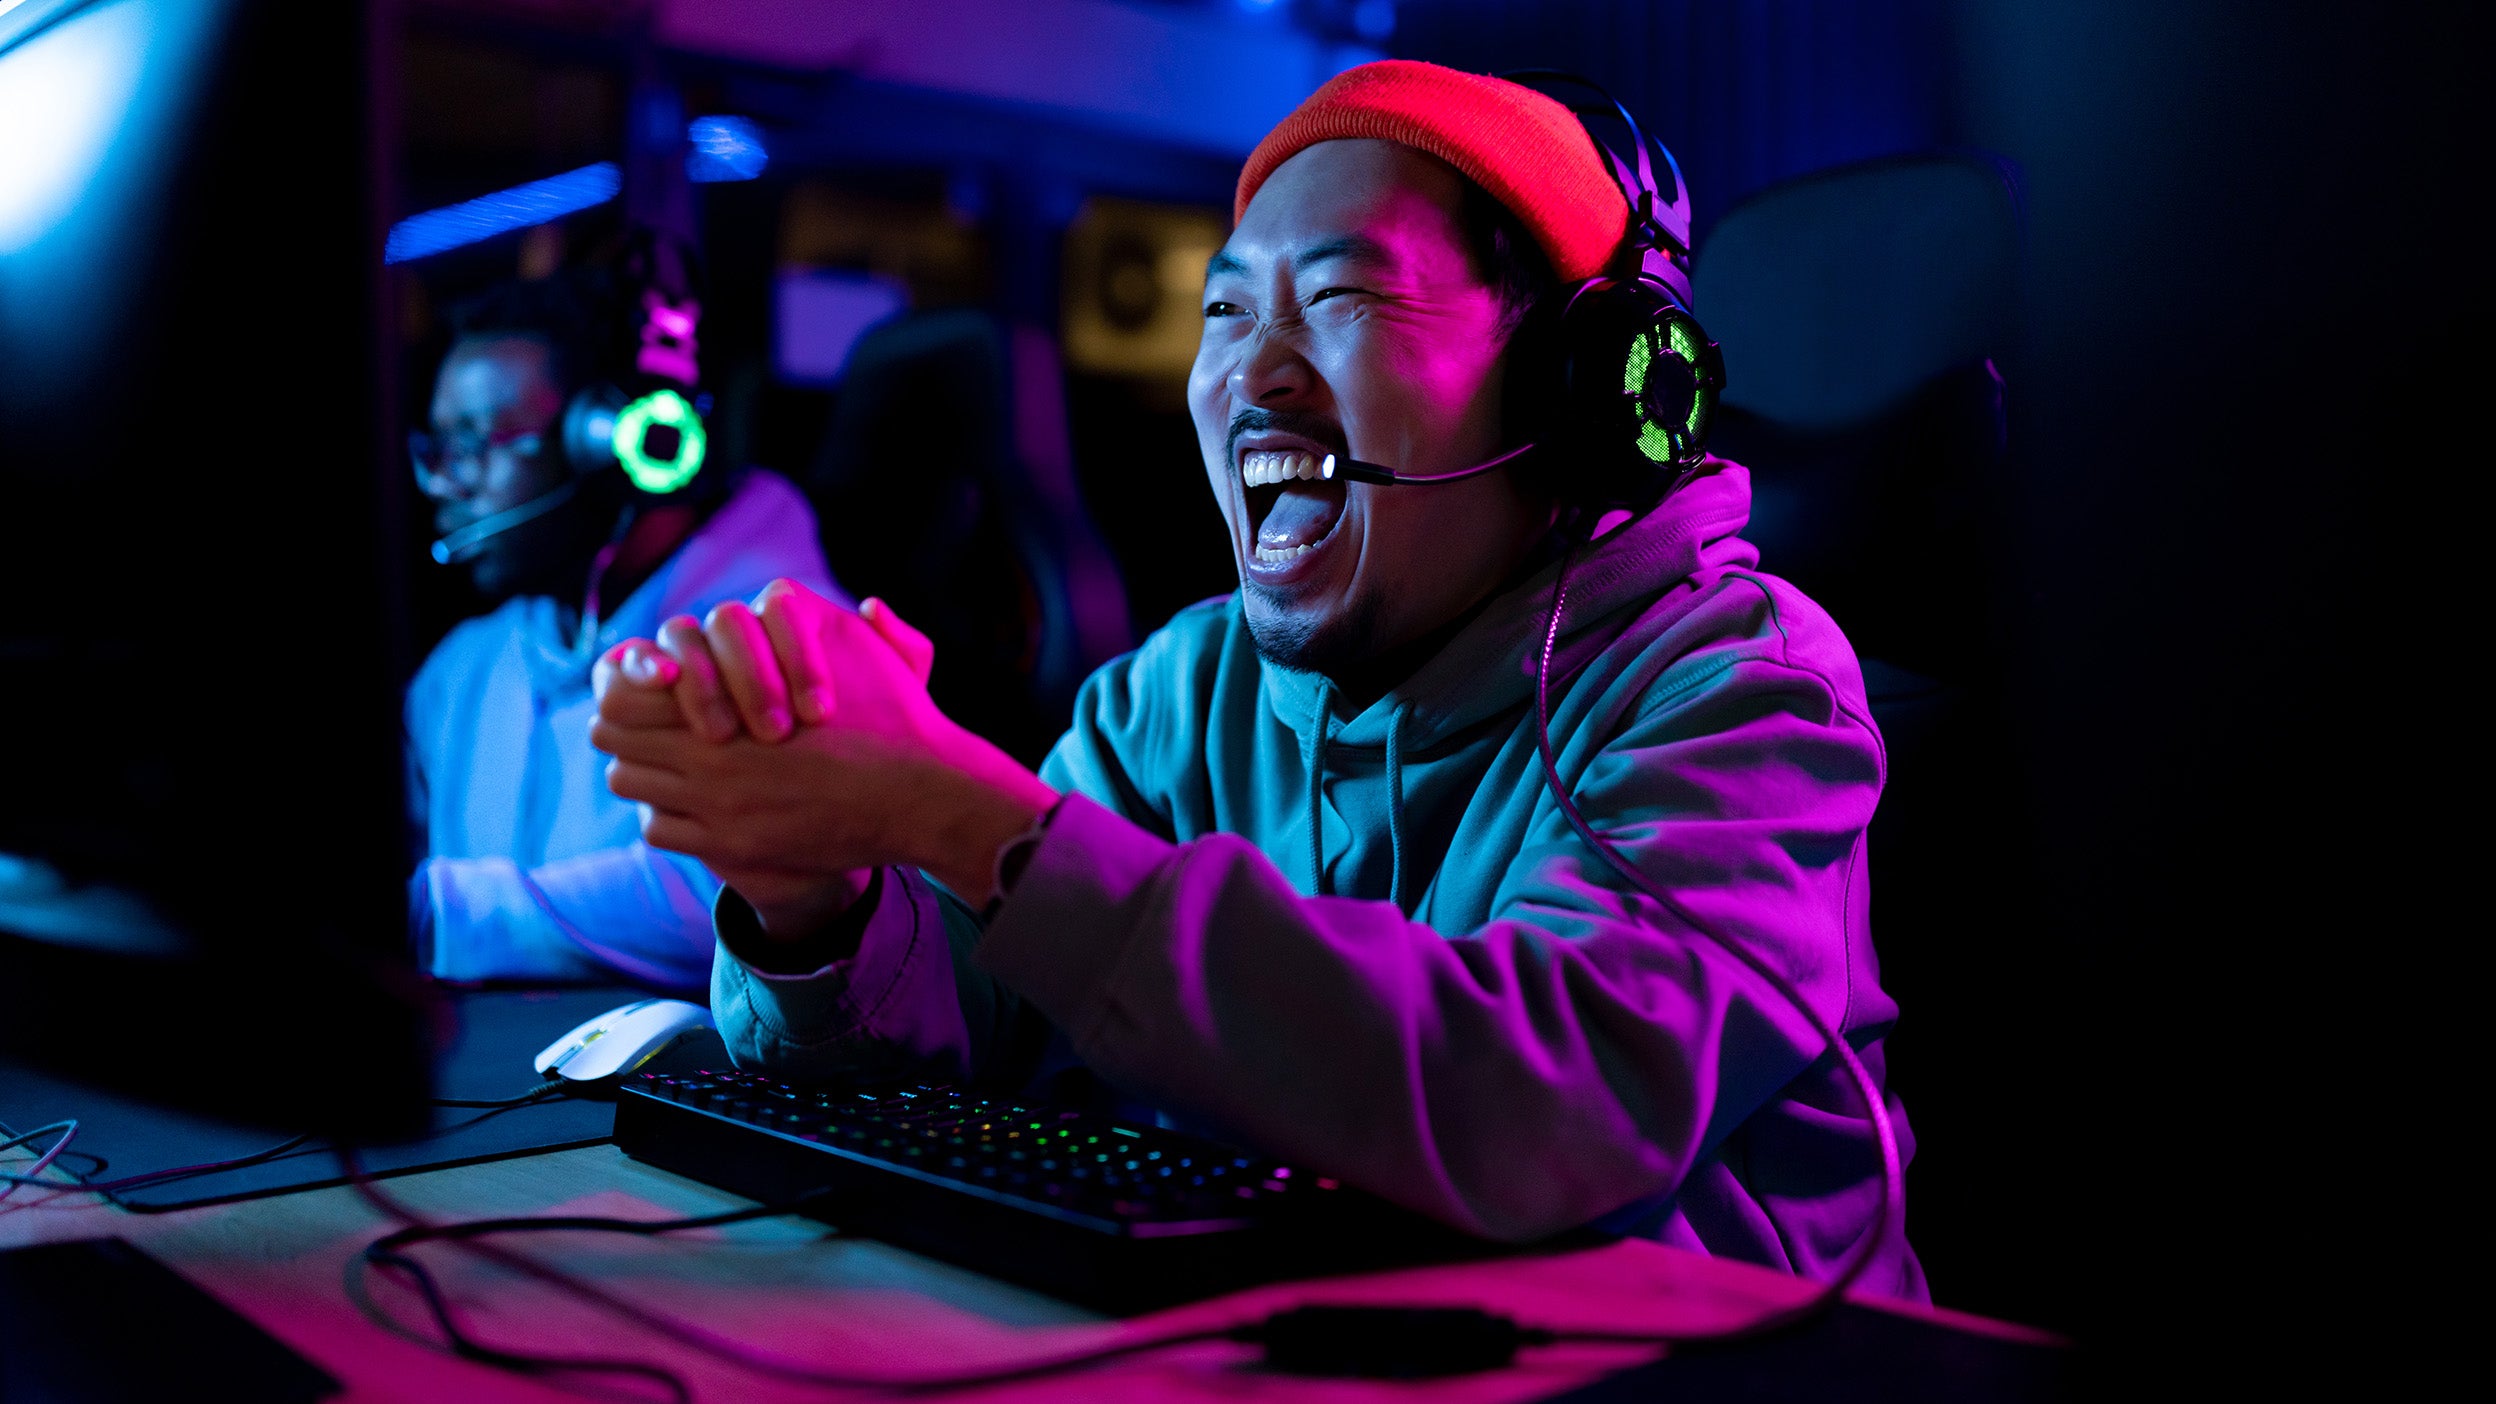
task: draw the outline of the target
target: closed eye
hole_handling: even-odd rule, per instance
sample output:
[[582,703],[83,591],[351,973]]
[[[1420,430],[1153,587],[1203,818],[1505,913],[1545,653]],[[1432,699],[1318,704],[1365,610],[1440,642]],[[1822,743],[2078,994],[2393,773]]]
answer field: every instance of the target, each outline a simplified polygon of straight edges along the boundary
[[1376,296],[1370,289],[1346,286],[1334,286],[1322,289],[1308,300],[1311,305],[1340,296],[1359,295]]

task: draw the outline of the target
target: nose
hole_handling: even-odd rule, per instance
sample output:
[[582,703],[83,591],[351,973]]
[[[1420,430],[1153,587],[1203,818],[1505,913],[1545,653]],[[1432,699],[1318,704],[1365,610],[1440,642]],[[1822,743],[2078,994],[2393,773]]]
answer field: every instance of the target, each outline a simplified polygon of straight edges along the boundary
[[1309,396],[1317,381],[1312,365],[1287,339],[1261,328],[1251,346],[1226,379],[1226,388],[1234,402],[1267,407],[1290,404]]

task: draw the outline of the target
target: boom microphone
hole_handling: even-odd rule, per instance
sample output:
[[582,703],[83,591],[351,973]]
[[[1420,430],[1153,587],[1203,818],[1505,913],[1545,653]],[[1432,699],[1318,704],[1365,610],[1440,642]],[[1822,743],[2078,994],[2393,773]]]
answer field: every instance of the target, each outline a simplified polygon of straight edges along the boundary
[[1319,466],[1320,479],[1330,480],[1338,476],[1347,480],[1384,486],[1437,484],[1461,480],[1481,475],[1521,457],[1535,449],[1537,444],[1529,442],[1489,460],[1466,468],[1436,474],[1407,474],[1373,463],[1327,454]]
[[581,480],[575,477],[548,491],[512,507],[480,519],[446,535],[432,543],[430,553],[436,563],[447,566],[469,558],[489,540],[558,508],[576,494]]

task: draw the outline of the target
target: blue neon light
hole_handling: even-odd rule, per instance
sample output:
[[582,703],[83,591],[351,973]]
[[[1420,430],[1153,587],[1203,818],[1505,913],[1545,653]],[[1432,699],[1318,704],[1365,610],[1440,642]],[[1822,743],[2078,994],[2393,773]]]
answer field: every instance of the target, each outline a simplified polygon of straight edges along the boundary
[[687,126],[687,174],[692,181],[706,183],[751,180],[761,175],[768,163],[768,153],[758,124],[739,116],[713,115],[694,118]]
[[398,264],[472,244],[504,233],[544,223],[612,200],[621,192],[621,172],[613,162],[601,162],[457,204],[419,213],[397,223],[388,233],[384,263]]

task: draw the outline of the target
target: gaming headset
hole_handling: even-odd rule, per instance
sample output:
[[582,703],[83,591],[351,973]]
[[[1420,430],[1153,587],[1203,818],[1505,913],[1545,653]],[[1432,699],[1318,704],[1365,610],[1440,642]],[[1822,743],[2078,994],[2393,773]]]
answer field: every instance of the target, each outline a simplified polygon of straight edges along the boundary
[[1671,152],[1643,131],[1625,107],[1589,78],[1557,70],[1527,69],[1497,75],[1510,82],[1566,84],[1598,93],[1603,105],[1566,104],[1580,117],[1613,113],[1626,125],[1636,162],[1626,161],[1589,127],[1588,134],[1630,206],[1627,229],[1610,266],[1569,290],[1556,320],[1550,354],[1534,356],[1521,397],[1541,431],[1537,438],[1485,462],[1445,473],[1413,474],[1347,458],[1321,464],[1323,475],[1384,486],[1451,482],[1480,475],[1534,452],[1548,451],[1552,480],[1567,499],[1587,506],[1647,509],[1697,473],[1725,378],[1721,353],[1690,309],[1690,215],[1686,188]]
[[648,229],[628,234],[619,264],[621,286],[639,292],[641,320],[629,357],[630,375],[592,382],[574,393],[559,422],[561,452],[571,471],[562,484],[513,507],[481,519],[433,542],[432,559],[446,565],[467,559],[490,540],[558,508],[575,496],[584,483],[612,468],[620,469],[636,501],[674,497],[693,485],[702,471],[708,451],[707,395],[697,393],[700,377],[697,336],[701,305],[691,294],[689,256]]

